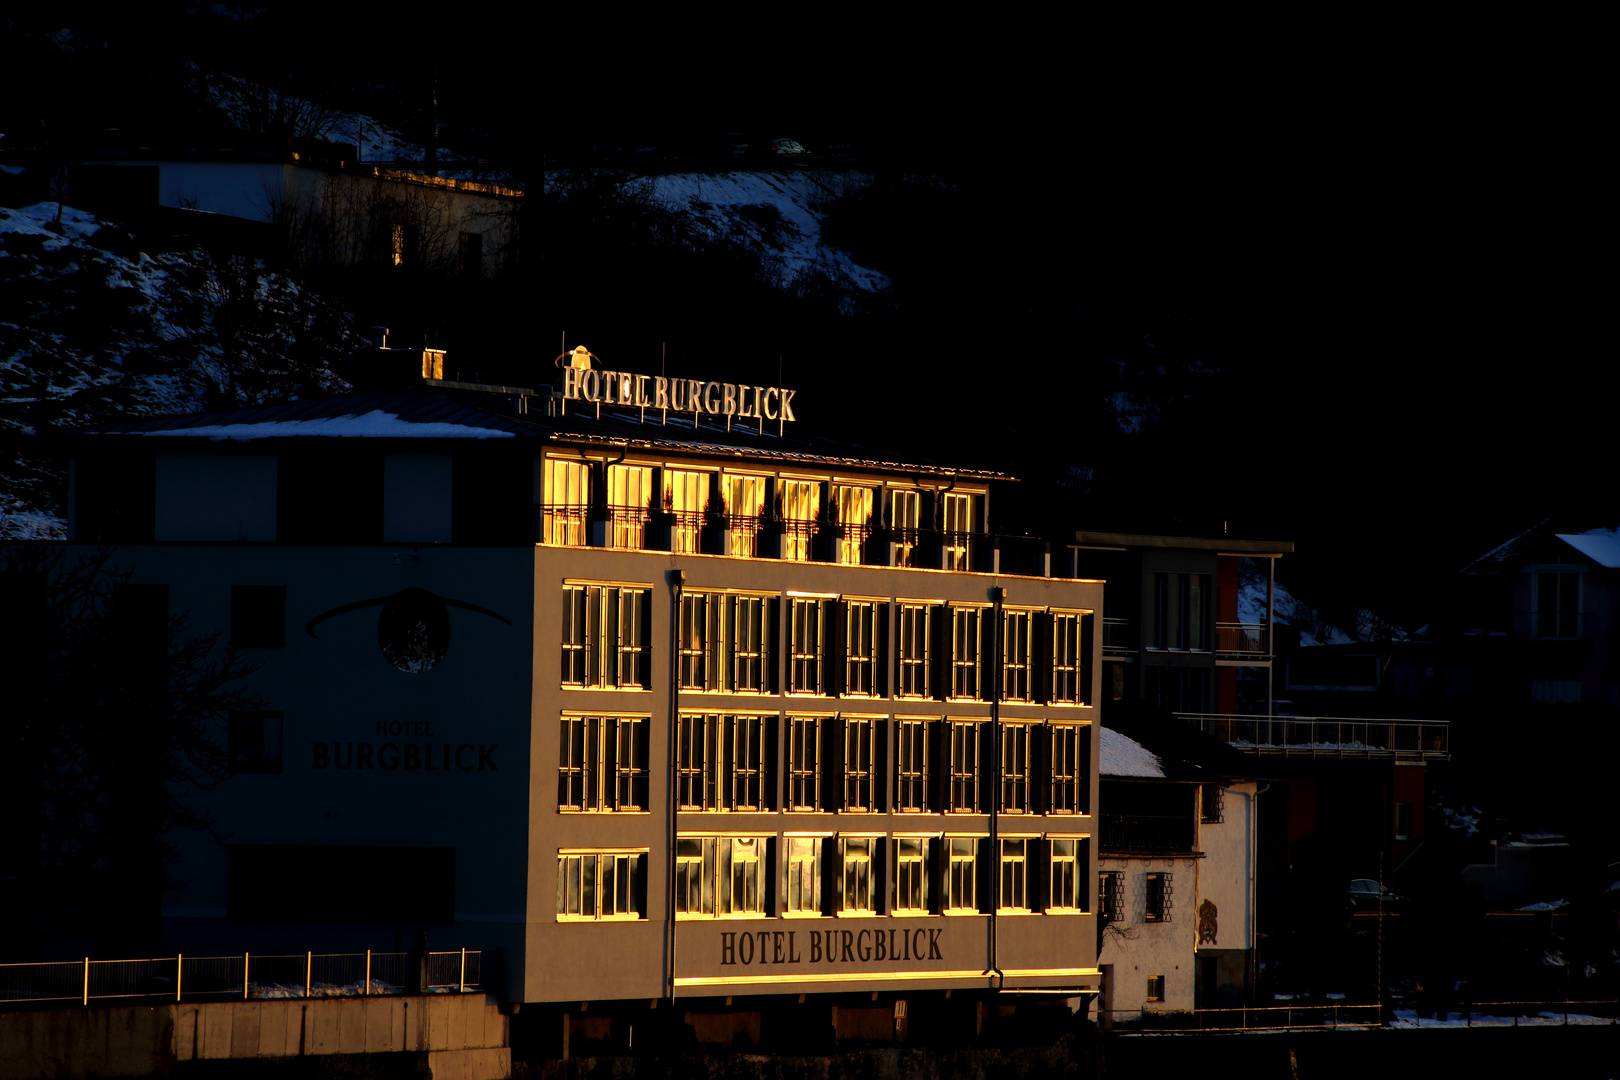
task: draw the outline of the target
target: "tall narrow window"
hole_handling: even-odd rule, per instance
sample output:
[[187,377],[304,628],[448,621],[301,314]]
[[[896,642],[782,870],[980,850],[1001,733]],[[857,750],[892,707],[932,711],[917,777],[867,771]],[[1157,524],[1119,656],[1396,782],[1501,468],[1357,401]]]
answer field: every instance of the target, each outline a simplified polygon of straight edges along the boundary
[[815,914],[821,912],[820,886],[821,882],[820,853],[823,840],[818,837],[795,837],[787,837],[785,910],[792,913]]
[[927,698],[931,696],[930,666],[931,635],[934,606],[923,604],[900,604],[899,608],[898,647],[898,696],[905,698]]
[[713,915],[715,911],[715,892],[713,878],[705,873],[706,866],[713,866],[719,841],[715,838],[679,837],[677,841],[675,895],[675,908],[678,914],[697,915]]
[[1145,874],[1145,919],[1149,922],[1171,922],[1171,900],[1172,894],[1170,873],[1150,873]]
[[653,496],[651,467],[618,464],[609,466],[607,470],[609,528],[608,543],[614,548],[636,550],[646,548],[645,531]]
[[895,810],[901,813],[923,813],[930,809],[928,793],[928,720],[901,720],[896,721],[896,769]]
[[901,567],[918,567],[918,539],[920,524],[920,491],[908,489],[891,489],[886,494],[888,501],[888,521],[891,557],[891,565]]
[[972,570],[974,560],[974,496],[960,493],[945,493],[940,496],[941,502],[943,568],[949,570]]
[[1208,606],[1206,599],[1210,594],[1208,575],[1172,573],[1154,573],[1154,598],[1149,610],[1150,621],[1146,638],[1150,648],[1199,651],[1209,649]]
[[685,592],[681,595],[680,635],[678,650],[679,664],[679,685],[681,689],[700,690],[709,688],[709,652],[713,629],[711,625],[711,605],[716,599],[705,593]]
[[711,810],[720,808],[719,776],[721,767],[722,751],[719,717],[710,715],[683,714],[677,720],[676,775],[678,810]]
[[1021,702],[1031,700],[1034,687],[1032,640],[1033,613],[1029,611],[1003,610],[1002,668],[1002,700]]
[[580,546],[586,544],[586,517],[590,493],[588,464],[580,461],[546,458],[543,469],[542,515],[542,541],[547,544]]
[[980,723],[972,721],[950,720],[949,725],[949,778],[948,809],[955,812],[977,812],[980,807],[979,793]]
[[882,696],[882,672],[883,614],[886,606],[877,602],[852,600],[844,602],[844,693],[857,696]]
[[1122,920],[1125,914],[1124,899],[1124,873],[1119,871],[1104,871],[1098,873],[1098,902],[1097,913],[1104,924]]
[[671,550],[677,552],[696,552],[700,550],[701,528],[709,497],[710,473],[666,468],[665,475],[664,507],[672,514]]
[[1092,615],[1066,612],[1054,612],[1050,614],[1051,636],[1051,681],[1050,700],[1055,703],[1088,704],[1090,700],[1090,690],[1086,676],[1090,660]]
[[484,277],[483,237],[480,233],[460,232],[458,240],[459,270],[462,277],[473,279]]
[[1037,742],[1035,734],[1039,729],[1032,725],[1016,723],[1007,723],[1002,726],[1002,813],[1034,813],[1032,780],[1035,775],[1034,759]]
[[874,865],[873,854],[877,841],[869,837],[844,837],[839,839],[841,871],[839,880],[840,888],[836,906],[838,911],[846,913],[875,913]]
[[831,601],[824,599],[800,597],[790,599],[789,691],[795,693],[826,694],[824,657],[825,653],[826,617]]
[[647,719],[638,717],[564,717],[561,723],[558,800],[559,810],[642,811],[649,809]]
[[728,769],[730,790],[728,808],[737,811],[766,811],[771,797],[766,746],[768,725],[773,718],[754,716],[737,716],[728,719]]
[[950,611],[951,625],[951,669],[950,696],[954,698],[979,698],[981,690],[980,668],[981,664],[983,610],[971,607],[952,607]]
[[783,530],[782,558],[796,561],[808,561],[811,556],[811,544],[820,510],[821,485],[814,482],[782,479],[779,483],[780,511]]
[[927,887],[927,858],[929,839],[925,837],[896,837],[895,842],[895,913],[923,913],[927,911],[930,899]]
[[754,557],[758,555],[758,537],[761,518],[764,508],[766,481],[765,477],[727,475],[724,487],[726,511],[728,516],[727,553],[736,556]]
[[769,598],[754,596],[736,596],[731,598],[732,616],[732,691],[742,693],[768,693],[767,612],[771,606]]
[[613,687],[624,689],[647,689],[650,678],[647,615],[651,590],[631,587],[569,584],[565,586],[562,610],[562,681],[566,686]]
[[945,894],[942,905],[946,911],[978,911],[976,886],[977,882],[977,862],[980,840],[970,837],[949,837],[945,842],[948,864],[945,868]]
[[729,914],[764,914],[766,893],[765,882],[766,860],[764,856],[767,843],[765,837],[727,837],[720,840],[722,900],[722,912]]
[[879,809],[876,800],[875,781],[877,773],[879,722],[875,719],[845,717],[843,721],[844,729],[843,768],[843,809],[851,811],[870,811]]
[[1047,726],[1048,744],[1047,760],[1049,780],[1046,812],[1052,814],[1089,814],[1089,775],[1090,729],[1085,725],[1053,724]]
[[836,561],[843,564],[860,565],[863,560],[863,552],[871,527],[874,493],[873,488],[849,485],[834,485],[832,490],[839,528]]
[[820,762],[821,728],[823,717],[789,717],[786,722],[788,729],[788,772],[787,809],[797,811],[819,810],[821,803]]
[[1029,840],[1025,838],[1000,838],[999,879],[997,905],[999,910],[1029,910],[1028,888],[1028,858]]
[[1534,573],[1535,636],[1542,638],[1573,638],[1581,636],[1579,610],[1580,572],[1571,570],[1539,570]]
[[1083,888],[1084,874],[1089,858],[1088,840],[1081,838],[1067,838],[1053,837],[1047,841],[1049,865],[1047,876],[1048,885],[1047,910],[1070,911],[1084,911],[1089,898],[1087,890]]

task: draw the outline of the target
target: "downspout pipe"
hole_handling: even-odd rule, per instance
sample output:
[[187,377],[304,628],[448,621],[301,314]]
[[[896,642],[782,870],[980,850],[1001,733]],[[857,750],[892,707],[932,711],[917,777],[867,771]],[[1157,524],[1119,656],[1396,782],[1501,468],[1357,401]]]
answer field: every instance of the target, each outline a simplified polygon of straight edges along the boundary
[[666,890],[667,946],[665,956],[667,1000],[672,1009],[675,995],[676,927],[676,866],[677,852],[676,779],[679,690],[679,662],[680,632],[685,572],[677,568],[668,572],[672,601],[671,623],[668,725],[666,733],[667,756],[666,787],[667,850],[666,855]]
[[999,818],[1002,808],[1002,778],[1000,708],[1004,655],[1003,619],[1004,587],[996,586],[991,589],[993,604],[992,649],[990,715],[992,732],[990,822],[990,863],[992,871],[992,882],[990,892],[990,956],[989,969],[997,978],[996,990],[1003,988],[1005,976],[998,965],[998,916],[999,898],[997,894],[1000,879]]

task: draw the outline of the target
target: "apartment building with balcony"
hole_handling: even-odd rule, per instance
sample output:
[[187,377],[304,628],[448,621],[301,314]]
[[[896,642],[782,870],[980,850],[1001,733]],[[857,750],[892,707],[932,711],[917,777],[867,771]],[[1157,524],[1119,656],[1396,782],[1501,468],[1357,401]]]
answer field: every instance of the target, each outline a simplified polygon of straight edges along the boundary
[[996,573],[997,551],[984,523],[999,474],[886,456],[797,434],[791,390],[612,373],[575,357],[558,388],[469,387],[434,378],[433,356],[392,349],[377,359],[397,387],[336,398],[108,425],[73,439],[71,543],[107,546],[132,575],[122,594],[157,626],[178,611],[260,664],[249,683],[263,706],[226,719],[233,775],[201,798],[221,836],[177,835],[176,885],[164,895],[161,947],[169,951],[385,948],[425,927],[433,940],[501,952],[505,998],[621,1023],[671,1003],[725,1038],[757,1038],[761,1024],[905,1033],[904,1017],[949,1016],[1008,989],[1094,993],[1098,983],[1094,910],[1101,581]]

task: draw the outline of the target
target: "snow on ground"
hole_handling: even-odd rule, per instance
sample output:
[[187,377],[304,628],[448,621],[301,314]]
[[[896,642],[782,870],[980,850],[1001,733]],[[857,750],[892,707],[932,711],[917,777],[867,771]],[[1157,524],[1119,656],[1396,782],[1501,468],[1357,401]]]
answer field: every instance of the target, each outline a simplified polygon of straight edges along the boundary
[[1163,778],[1165,775],[1159,758],[1140,744],[1125,736],[1104,727],[1100,734],[1099,775],[1121,777]]
[[[1273,585],[1273,606],[1277,624],[1299,628],[1301,646],[1350,644],[1365,642],[1406,639],[1407,632],[1366,609],[1357,609],[1355,626],[1347,629],[1326,622],[1315,608],[1293,595],[1280,581]],[[1243,559],[1240,563],[1240,584],[1238,604],[1238,622],[1263,625],[1266,617],[1266,577],[1263,561],[1259,559]]]
[[711,237],[742,242],[772,256],[780,267],[784,286],[790,286],[802,278],[819,275],[842,287],[872,293],[888,287],[888,276],[856,263],[848,253],[822,242],[823,204],[837,198],[849,185],[864,185],[870,178],[861,174],[808,169],[785,171],[739,171],[712,173],[671,173],[634,179],[655,202],[681,215]]
[[1455,1028],[1476,1027],[1546,1026],[1583,1025],[1611,1026],[1617,1023],[1613,1019],[1585,1014],[1556,1012],[1544,1010],[1531,1014],[1518,1014],[1496,1015],[1491,1013],[1475,1012],[1466,1018],[1461,1012],[1447,1012],[1444,1018],[1418,1017],[1415,1009],[1396,1009],[1388,1026],[1392,1028],[1445,1027]]

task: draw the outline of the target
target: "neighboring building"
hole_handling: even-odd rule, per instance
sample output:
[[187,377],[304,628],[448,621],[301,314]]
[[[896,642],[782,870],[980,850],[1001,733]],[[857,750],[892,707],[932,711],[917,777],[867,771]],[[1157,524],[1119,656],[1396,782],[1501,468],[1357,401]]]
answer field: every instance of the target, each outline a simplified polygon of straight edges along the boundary
[[401,390],[113,425],[80,434],[74,444],[71,538],[110,546],[158,617],[186,610],[196,631],[220,630],[263,666],[251,679],[264,708],[230,718],[234,776],[205,797],[223,838],[186,834],[164,906],[162,948],[189,954],[397,948],[425,926],[435,945],[500,950],[503,994],[514,1003],[590,1003],[590,1017],[634,1017],[662,999],[721,1016],[699,1031],[758,1034],[761,1014],[832,1002],[838,1031],[903,1032],[904,1003],[975,1009],[994,988],[1093,993],[1099,982],[1094,914],[1100,582],[1000,574],[985,523],[996,474],[875,455],[793,434],[793,391],[568,368],[561,393],[467,386],[418,377],[433,355],[394,349],[371,365],[400,363]]
[[1098,867],[1098,913],[1104,927],[1099,957],[1104,986],[1098,1017],[1105,1023],[1138,1020],[1142,1014],[1252,1004],[1256,872],[1256,781],[1240,773],[1223,775],[1218,764],[1246,769],[1242,756],[1184,729],[1166,727],[1176,722],[1139,720],[1126,725],[1132,736],[1105,725],[1100,747],[1101,833]]
[[301,266],[338,265],[419,268],[438,274],[477,278],[494,276],[515,262],[522,192],[494,184],[446,178],[356,162],[354,146],[305,141],[245,137],[226,149],[155,149],[144,147],[81,154],[72,167],[69,190],[75,204],[136,217],[161,212],[169,224],[204,232],[219,232],[221,220],[245,223]]

